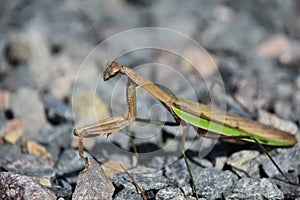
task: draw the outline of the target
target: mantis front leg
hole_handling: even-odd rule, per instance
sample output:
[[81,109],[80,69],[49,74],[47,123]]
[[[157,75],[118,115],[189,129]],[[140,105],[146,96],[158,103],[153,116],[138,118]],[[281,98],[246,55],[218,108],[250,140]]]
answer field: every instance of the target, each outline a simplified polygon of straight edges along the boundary
[[79,137],[79,142],[78,146],[79,152],[80,157],[85,160],[85,161],[87,165],[87,160],[84,156],[83,151],[84,147],[83,146],[83,138],[95,137],[99,135],[107,135],[107,136],[112,133],[120,130],[130,125],[135,121],[136,115],[136,85],[132,80],[128,79],[126,90],[127,107],[123,115],[124,116],[118,116],[102,120],[100,120],[96,122],[80,128],[76,129],[73,130],[73,134],[78,137]]

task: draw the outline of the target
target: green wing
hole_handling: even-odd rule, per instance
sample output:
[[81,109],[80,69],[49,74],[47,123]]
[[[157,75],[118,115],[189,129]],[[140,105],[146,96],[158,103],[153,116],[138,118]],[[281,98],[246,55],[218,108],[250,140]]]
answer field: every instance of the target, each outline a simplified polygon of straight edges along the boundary
[[[260,123],[255,121],[250,120],[245,118],[230,114],[226,114],[225,112],[221,111],[217,111],[216,114],[217,115],[216,119],[212,118],[215,115],[208,114],[207,109],[211,107],[196,103],[201,107],[207,112],[205,113],[199,111],[198,117],[194,113],[197,113],[197,107],[194,107],[193,113],[187,112],[180,109],[175,106],[172,106],[172,109],[178,117],[190,124],[196,127],[207,130],[226,136],[252,136],[262,144],[274,146],[290,146],[294,145],[297,141],[294,136],[288,133]],[[255,126],[259,129],[258,133],[251,127],[256,127]],[[255,142],[254,140],[249,139],[245,139],[246,141]],[[273,131],[277,135],[269,135]],[[261,134],[262,131],[261,128],[267,134]],[[222,119],[223,117],[223,121],[219,121]],[[234,124],[236,126],[230,126]],[[219,116],[223,114],[223,116]]]

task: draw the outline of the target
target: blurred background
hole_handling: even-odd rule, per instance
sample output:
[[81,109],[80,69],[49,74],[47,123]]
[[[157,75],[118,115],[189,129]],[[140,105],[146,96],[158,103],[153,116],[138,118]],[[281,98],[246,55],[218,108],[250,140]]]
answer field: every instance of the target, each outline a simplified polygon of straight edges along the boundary
[[[126,79],[122,78],[106,83],[101,79],[106,66],[106,61],[114,59],[122,64],[134,67],[149,63],[157,63],[139,72],[171,93],[196,101],[207,103],[207,93],[214,97],[216,105],[248,117],[257,114],[255,118],[266,123],[276,122],[277,126],[296,134],[300,123],[300,3],[296,0],[281,1],[257,0],[250,1],[222,0],[211,1],[207,0],[176,1],[116,0],[105,1],[87,0],[11,0],[0,1],[0,158],[5,161],[8,153],[13,153],[14,159],[28,164],[28,160],[19,156],[28,153],[50,161],[46,164],[36,164],[48,168],[54,168],[55,173],[62,176],[83,168],[81,160],[77,157],[77,165],[68,168],[67,159],[77,156],[77,141],[72,135],[72,129],[100,119],[122,114],[125,108],[125,87]],[[150,125],[135,126],[110,137],[100,137],[97,145],[93,139],[85,143],[89,150],[95,152],[95,157],[100,161],[105,162],[110,159],[133,164],[132,151],[131,134],[141,138],[134,141],[139,152],[152,152],[166,145],[166,138],[160,134],[163,130],[171,138],[179,137],[181,128],[156,128]],[[120,34],[129,30],[144,27],[159,27],[172,30],[189,37],[201,45],[207,52],[188,43],[182,43],[173,39],[173,44],[180,43],[180,56],[161,50],[144,49],[127,52],[125,46],[129,48],[142,41],[154,41],[161,45],[173,36],[165,34],[163,38],[152,38],[148,35],[136,35],[121,39]],[[173,120],[167,112],[160,113],[163,109],[156,100],[143,91],[138,91],[138,116],[152,119]],[[187,87],[168,70],[163,70],[160,66],[169,66],[188,80]],[[210,86],[216,77],[221,79],[228,93],[226,98],[222,85],[208,92]],[[199,143],[193,144],[195,134],[191,129],[189,146],[194,150],[199,150]],[[178,150],[180,139],[173,146],[166,148],[170,153]],[[229,94],[233,94],[248,110],[244,110]],[[72,191],[77,180],[71,179],[67,181]],[[0,162],[7,171],[20,171],[11,168]],[[156,136],[147,137],[152,130]],[[118,38],[116,43],[108,43],[113,39]],[[142,163],[147,161],[154,162],[147,157]]]

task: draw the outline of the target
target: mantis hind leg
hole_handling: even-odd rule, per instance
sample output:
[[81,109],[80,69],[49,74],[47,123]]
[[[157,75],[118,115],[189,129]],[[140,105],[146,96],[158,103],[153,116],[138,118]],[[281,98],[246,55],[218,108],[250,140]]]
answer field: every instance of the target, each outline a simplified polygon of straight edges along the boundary
[[221,135],[217,133],[210,133],[212,132],[207,133],[206,131],[202,129],[198,129],[197,132],[202,136],[207,138],[223,140],[223,141],[234,140],[239,140],[239,141],[244,139],[249,140],[253,140],[258,146],[267,156],[274,165],[281,175],[285,178],[287,182],[293,185],[300,186],[300,184],[292,181],[288,178],[280,168],[273,158],[270,155],[261,143],[253,136],[227,136]]
[[192,188],[194,193],[195,193],[196,199],[198,199],[198,194],[196,186],[194,180],[190,167],[188,161],[187,157],[185,153],[185,142],[187,134],[188,129],[187,124],[183,121],[182,120],[181,124],[183,128],[182,138],[181,151],[187,168],[191,181]]

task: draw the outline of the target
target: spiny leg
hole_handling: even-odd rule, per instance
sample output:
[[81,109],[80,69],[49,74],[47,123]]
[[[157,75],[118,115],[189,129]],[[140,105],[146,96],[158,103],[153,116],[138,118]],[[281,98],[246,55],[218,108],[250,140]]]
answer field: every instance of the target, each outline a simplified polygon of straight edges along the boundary
[[198,129],[197,132],[202,136],[207,138],[223,140],[228,140],[232,139],[237,140],[241,140],[246,139],[255,141],[255,142],[258,146],[267,156],[271,161],[279,172],[287,181],[289,184],[300,186],[300,184],[292,181],[288,178],[280,168],[273,158],[270,155],[260,142],[253,136],[227,136],[221,135],[217,133],[211,133],[204,132],[206,131],[202,129]]
[[84,151],[83,138],[94,137],[95,137],[102,134],[107,136],[112,133],[120,130],[128,126],[134,122],[136,117],[136,84],[129,79],[128,80],[126,90],[127,106],[123,116],[119,116],[106,119],[102,120],[99,121],[83,127],[76,129],[73,130],[73,134],[78,137],[79,137],[79,141],[78,148],[80,157],[84,160],[87,166],[88,166],[88,162],[86,157],[84,157]]
[[84,150],[83,137],[79,137],[78,143],[78,147],[79,155],[85,162],[86,166],[87,169],[89,166],[88,158],[84,156]]

